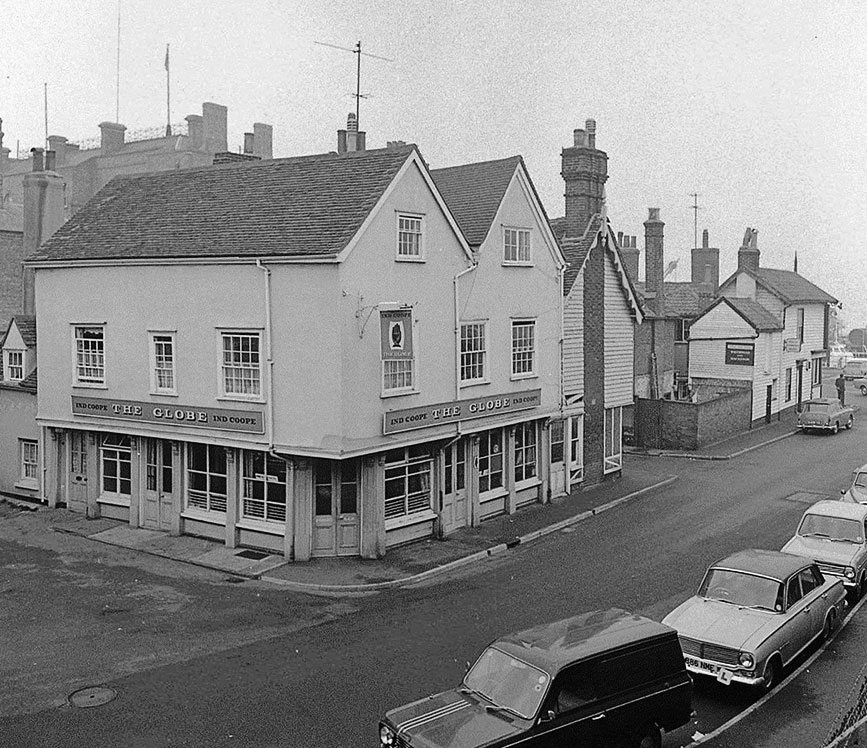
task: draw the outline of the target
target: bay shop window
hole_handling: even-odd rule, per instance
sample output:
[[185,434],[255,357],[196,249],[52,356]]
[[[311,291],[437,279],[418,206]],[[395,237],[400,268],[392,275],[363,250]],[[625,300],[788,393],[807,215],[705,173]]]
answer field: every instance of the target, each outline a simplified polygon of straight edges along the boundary
[[386,521],[409,517],[429,512],[432,507],[432,480],[433,460],[430,447],[425,445],[417,445],[410,447],[392,450],[385,454],[385,517]]

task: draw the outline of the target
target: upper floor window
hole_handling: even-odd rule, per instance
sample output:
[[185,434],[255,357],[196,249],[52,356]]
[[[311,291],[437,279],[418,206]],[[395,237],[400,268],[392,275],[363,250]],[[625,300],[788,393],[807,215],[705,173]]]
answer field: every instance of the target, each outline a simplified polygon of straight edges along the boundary
[[805,312],[804,308],[797,308],[797,337],[800,343],[804,343],[804,328]]
[[22,381],[24,378],[24,351],[18,350],[7,350],[4,350],[4,367],[3,378],[8,381]]
[[260,333],[237,332],[222,332],[222,372],[223,394],[230,397],[247,398],[256,398],[261,396],[261,372]]
[[414,387],[414,359],[388,359],[383,361],[383,390],[387,392],[404,391],[411,391]]
[[531,262],[530,231],[527,229],[511,228],[506,227],[504,230],[504,263],[511,264],[528,264]]
[[75,375],[77,384],[90,385],[105,385],[105,335],[103,326],[74,326],[75,348]]
[[526,377],[535,375],[535,320],[517,320],[512,322],[512,377]]
[[689,324],[689,320],[685,319],[675,319],[675,342],[686,342],[687,340]]
[[480,382],[486,380],[486,327],[484,321],[461,324],[461,348],[460,371],[461,382],[465,383]]
[[175,394],[176,390],[175,373],[175,341],[173,333],[151,333],[151,388],[154,393]]
[[423,259],[423,216],[408,214],[398,214],[398,235],[397,258],[404,259],[419,260]]
[[821,385],[822,381],[822,358],[814,358],[812,361],[812,385],[816,386]]

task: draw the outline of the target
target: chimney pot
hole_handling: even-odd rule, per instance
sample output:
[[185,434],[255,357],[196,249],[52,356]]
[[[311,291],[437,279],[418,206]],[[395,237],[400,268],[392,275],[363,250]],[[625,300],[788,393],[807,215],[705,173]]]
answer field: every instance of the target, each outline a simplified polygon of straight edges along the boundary
[[709,248],[709,234],[707,229],[704,229],[702,235],[702,248]]
[[594,119],[586,119],[585,126],[586,130],[588,139],[588,147],[595,149],[596,145],[596,123]]
[[347,131],[353,132],[357,131],[358,127],[357,118],[354,112],[350,112],[347,117]]
[[31,148],[32,158],[32,172],[40,172],[44,171],[44,163],[43,159],[44,149],[35,147]]
[[586,147],[586,134],[585,130],[581,129],[575,129],[573,132],[573,137],[574,147]]
[[660,210],[659,208],[649,208],[648,210],[649,212],[648,221],[658,221],[660,220],[659,216]]

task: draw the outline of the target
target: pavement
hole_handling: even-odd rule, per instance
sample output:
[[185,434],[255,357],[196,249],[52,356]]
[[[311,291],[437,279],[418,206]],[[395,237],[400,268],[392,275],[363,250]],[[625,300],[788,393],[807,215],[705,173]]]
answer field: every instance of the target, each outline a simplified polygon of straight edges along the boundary
[[[75,534],[88,539],[216,570],[239,579],[256,579],[294,591],[330,595],[344,595],[412,585],[482,559],[502,554],[631,501],[648,499],[676,479],[671,461],[653,460],[650,455],[663,455],[685,459],[724,460],[732,459],[798,433],[792,418],[781,419],[691,453],[663,452],[625,455],[622,476],[597,486],[577,490],[568,496],[485,521],[480,527],[466,528],[443,540],[431,539],[388,550],[386,558],[375,560],[353,558],[316,559],[303,563],[288,562],[282,556],[228,548],[214,541],[133,528],[121,522],[105,519],[89,519],[65,510],[36,509],[54,512],[50,526],[54,531]],[[713,733],[693,736],[696,743],[710,748],[799,748],[822,748],[867,713],[867,622],[857,616],[859,604],[830,642],[777,689]],[[833,748],[846,748],[845,736]]]

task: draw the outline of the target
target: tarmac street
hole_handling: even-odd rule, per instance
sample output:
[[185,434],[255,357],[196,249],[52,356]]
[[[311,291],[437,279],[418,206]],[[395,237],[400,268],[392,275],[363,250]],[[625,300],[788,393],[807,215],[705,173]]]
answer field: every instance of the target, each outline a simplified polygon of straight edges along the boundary
[[[86,536],[125,538],[101,520],[81,531],[79,517],[47,510],[28,512],[0,505],[0,667],[5,688],[0,693],[0,746],[337,746],[375,744],[377,719],[387,709],[456,684],[481,647],[502,633],[596,608],[622,607],[659,619],[694,591],[708,563],[743,547],[781,547],[804,508],[815,499],[837,493],[867,450],[867,426],[858,422],[854,430],[833,436],[792,434],[791,424],[778,424],[707,452],[704,460],[630,455],[621,481],[579,493],[562,502],[486,522],[479,531],[394,552],[382,562],[290,565],[272,568],[259,580],[188,563],[202,557],[196,539],[178,539],[188,551],[184,562],[150,552],[146,538],[135,551]],[[697,687],[694,722],[666,737],[666,747],[698,742],[756,701],[740,691]],[[740,733],[745,742],[712,745],[777,745],[772,734],[787,719],[762,720],[777,696],[713,740]],[[857,680],[856,663],[867,643],[854,624],[833,640],[848,667],[825,668]],[[70,693],[88,686],[107,686],[117,697],[101,706],[83,708],[69,704]],[[837,719],[831,696],[792,704],[819,724]],[[362,585],[356,593],[326,593],[322,586]],[[446,563],[443,574],[416,577]],[[482,552],[472,564],[453,562]],[[175,552],[163,541],[160,552]]]

